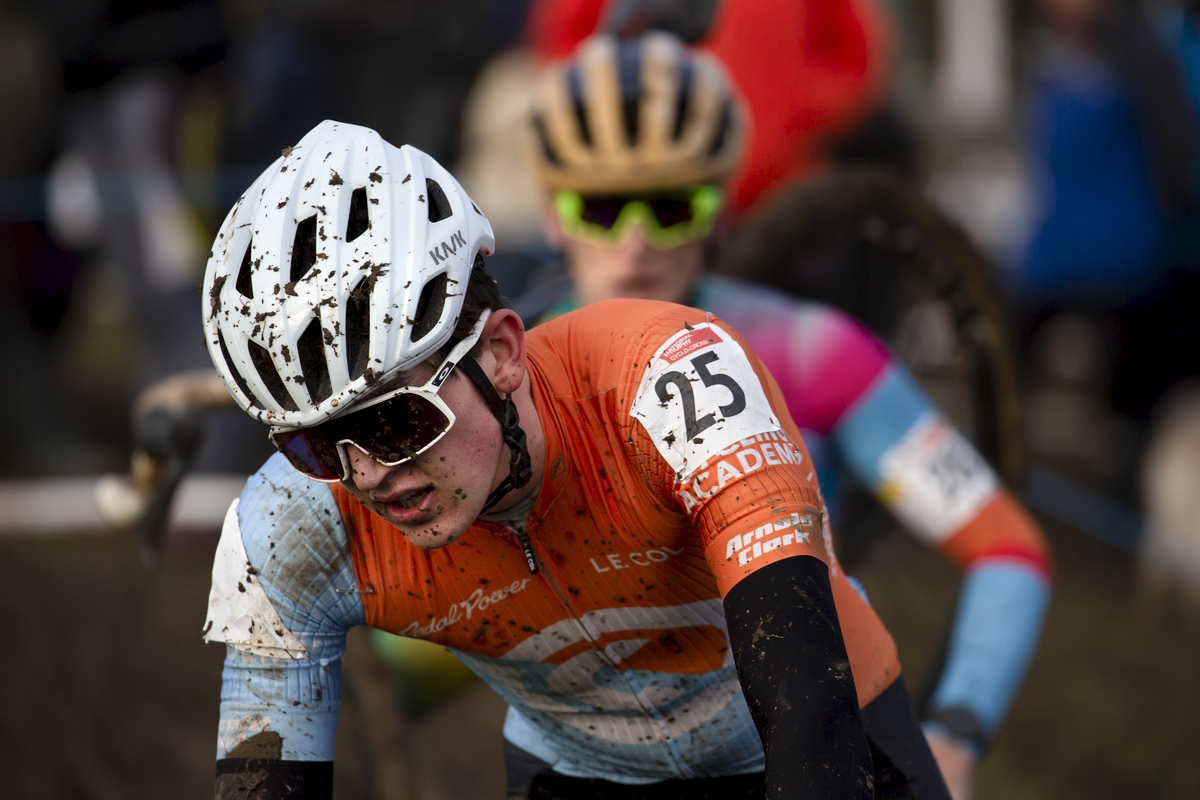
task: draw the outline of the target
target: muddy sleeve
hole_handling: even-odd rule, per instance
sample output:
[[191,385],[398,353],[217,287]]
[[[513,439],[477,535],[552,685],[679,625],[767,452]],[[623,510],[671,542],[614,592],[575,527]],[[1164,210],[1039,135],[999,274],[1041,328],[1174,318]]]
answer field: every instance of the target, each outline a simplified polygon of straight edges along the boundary
[[769,374],[741,337],[714,317],[686,309],[696,320],[659,319],[631,359],[634,369],[625,391],[631,394],[629,438],[647,483],[687,515],[704,541],[705,551],[722,596],[743,576],[776,560],[795,555],[811,555],[825,561],[830,557],[821,531],[822,501],[806,450]]
[[341,690],[341,659],[348,629],[365,621],[341,516],[327,486],[302,477],[277,454],[250,481],[227,515],[215,560],[205,639],[226,643],[227,654],[223,671],[217,755],[216,797],[329,798],[332,790],[332,764]]
[[806,797],[872,798],[872,760],[859,713],[855,686],[839,624],[826,564],[813,556],[793,556],[758,569],[736,583],[723,600],[730,640],[742,689],[764,745],[767,798]]
[[697,318],[655,332],[635,359],[637,384],[631,405],[631,442],[641,451],[647,480],[669,493],[695,526],[722,597],[738,676],[762,740],[766,757],[767,797],[871,798],[871,755],[859,717],[857,693],[827,567],[833,557],[825,542],[821,498],[805,449],[783,407],[777,386],[737,334],[714,318]]

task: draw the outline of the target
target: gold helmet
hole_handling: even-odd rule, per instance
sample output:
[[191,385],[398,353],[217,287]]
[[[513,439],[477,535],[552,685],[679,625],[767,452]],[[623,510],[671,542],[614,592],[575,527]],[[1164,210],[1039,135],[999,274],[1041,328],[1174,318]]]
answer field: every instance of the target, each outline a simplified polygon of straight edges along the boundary
[[567,189],[582,193],[642,191],[723,182],[738,164],[746,136],[746,114],[723,68],[711,55],[688,50],[680,40],[665,32],[650,32],[631,40],[618,40],[605,34],[583,41],[570,60],[547,66],[535,94],[531,122],[533,155],[539,179],[548,189]]

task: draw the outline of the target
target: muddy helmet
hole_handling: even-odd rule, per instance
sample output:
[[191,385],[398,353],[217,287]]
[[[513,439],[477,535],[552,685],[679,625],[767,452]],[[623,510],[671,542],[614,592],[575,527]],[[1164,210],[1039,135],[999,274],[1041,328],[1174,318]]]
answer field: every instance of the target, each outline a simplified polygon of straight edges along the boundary
[[548,189],[567,189],[582,193],[630,192],[723,182],[738,165],[746,137],[746,115],[726,71],[712,55],[690,50],[674,35],[656,30],[624,41],[601,34],[583,41],[568,61],[548,65],[537,88],[530,120],[530,146],[539,179]]
[[304,427],[334,416],[393,374],[416,366],[448,343],[458,322],[473,265],[481,254],[490,255],[495,244],[490,223],[449,172],[428,155],[410,146],[394,147],[371,129],[325,120],[261,174],[231,210],[219,231],[205,271],[203,319],[206,343],[216,367],[237,403],[249,414],[276,427]]

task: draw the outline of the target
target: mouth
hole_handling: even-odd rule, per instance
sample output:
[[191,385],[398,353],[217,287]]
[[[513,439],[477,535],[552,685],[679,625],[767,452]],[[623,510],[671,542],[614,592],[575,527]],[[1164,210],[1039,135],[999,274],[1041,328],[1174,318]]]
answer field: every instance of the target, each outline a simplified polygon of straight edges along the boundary
[[657,270],[652,271],[648,270],[637,272],[627,277],[624,282],[625,289],[633,291],[653,291],[662,287],[667,281],[667,276],[662,274]]
[[404,493],[390,501],[388,503],[398,505],[406,509],[416,507],[427,494],[433,491],[433,485],[427,485]]
[[653,298],[661,288],[658,281],[648,280],[632,280],[625,283],[620,290],[619,296],[626,297],[632,297],[642,299]]
[[386,508],[388,517],[397,524],[412,525],[427,521],[435,515],[436,491],[431,484],[401,494],[382,503]]

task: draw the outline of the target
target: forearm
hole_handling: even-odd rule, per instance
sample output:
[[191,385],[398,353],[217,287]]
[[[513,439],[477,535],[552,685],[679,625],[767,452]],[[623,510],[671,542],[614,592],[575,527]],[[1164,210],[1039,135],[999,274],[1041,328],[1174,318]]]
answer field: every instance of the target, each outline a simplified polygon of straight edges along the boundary
[[341,685],[341,661],[348,629],[365,621],[349,554],[346,533],[329,487],[305,479],[277,454],[251,480],[227,516],[215,560],[204,638],[227,645],[222,681],[217,757],[217,798],[329,798]]
[[[945,665],[926,714],[928,727],[969,740],[979,755],[1004,718],[1024,677],[1035,650],[1050,597],[1050,583],[1044,572],[1024,561],[998,558],[981,560],[969,569],[964,580],[950,638]],[[954,713],[968,711],[978,724],[978,733],[972,736],[957,728]]]
[[963,568],[964,578],[940,680],[926,710],[927,727],[968,743],[979,756],[1001,723],[1021,683],[1037,645],[1051,590],[1052,560],[1048,545],[1037,524],[1010,493],[1001,490],[968,522],[942,543],[939,549]]
[[299,661],[256,656],[229,648],[223,675],[220,724],[216,770],[216,799],[247,797],[254,790],[262,800],[327,800],[331,797],[334,747],[341,683],[339,658],[322,665],[319,661]]
[[795,556],[762,568],[738,582],[724,598],[731,644],[744,694],[761,736],[765,753],[768,798],[804,797],[872,798],[872,766],[869,748],[860,719],[856,693],[825,564],[813,556]]
[[217,762],[215,800],[240,800],[251,797],[257,800],[327,800],[332,797],[333,773],[333,761],[292,761],[272,756],[278,746],[278,736],[266,731],[246,741],[248,757],[222,759]]

